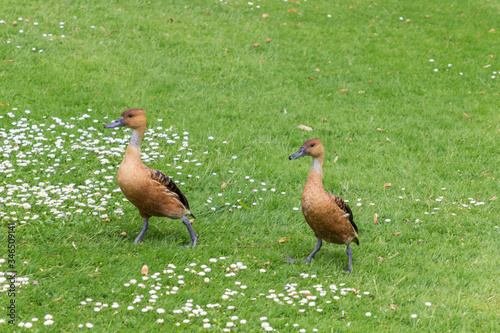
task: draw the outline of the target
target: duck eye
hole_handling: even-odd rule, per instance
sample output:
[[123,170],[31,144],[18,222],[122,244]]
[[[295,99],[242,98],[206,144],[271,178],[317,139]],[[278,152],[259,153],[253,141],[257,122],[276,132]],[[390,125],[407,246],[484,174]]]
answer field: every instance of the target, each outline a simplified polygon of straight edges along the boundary
[[310,147],[314,147],[315,144],[314,143],[310,145]]
[[134,116],[131,114],[129,114],[128,117],[131,118]]

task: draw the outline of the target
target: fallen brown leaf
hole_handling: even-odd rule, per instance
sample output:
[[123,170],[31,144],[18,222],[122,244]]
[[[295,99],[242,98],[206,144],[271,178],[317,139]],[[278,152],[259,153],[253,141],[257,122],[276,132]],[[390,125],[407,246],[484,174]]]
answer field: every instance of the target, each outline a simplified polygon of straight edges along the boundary
[[336,92],[340,93],[344,93],[348,91],[348,89],[341,89]]
[[221,186],[221,190],[222,189],[226,188],[226,184],[224,181]]
[[141,269],[141,273],[142,275],[146,275],[147,277],[148,273],[148,267],[147,265],[143,265],[143,267]]
[[196,220],[193,219],[189,219],[189,222],[192,223]]
[[125,232],[121,232],[120,235],[125,236],[128,234]]
[[397,233],[392,233],[393,236],[396,236],[402,233],[400,232],[395,232]]
[[390,139],[386,137],[386,141],[390,143],[392,141]]
[[492,66],[491,64],[487,64],[489,65],[486,65],[482,68],[488,68]]
[[327,122],[328,120],[326,118],[322,118],[321,122]]
[[379,128],[377,128],[377,131],[381,132],[385,131],[383,129]]
[[392,184],[390,183],[385,183],[384,186],[384,188],[387,188],[392,186]]
[[376,212],[374,215],[374,224],[378,224],[378,215]]
[[498,199],[499,198],[495,196],[491,198],[490,201],[493,201]]
[[17,26],[17,21],[13,21],[13,26]]
[[391,309],[396,310],[400,309],[399,308],[399,307],[393,304],[390,305]]
[[430,19],[430,15],[425,15],[424,18],[428,19],[429,17]]
[[277,242],[282,243],[290,240],[290,238],[283,238],[285,237],[282,238]]
[[52,301],[59,301],[63,298],[61,297],[58,298]]
[[312,77],[308,77],[308,79],[312,80],[316,80]]
[[316,72],[320,72],[320,69],[316,68],[315,70]]
[[379,256],[377,259],[379,262],[383,262],[385,260],[383,258]]
[[13,60],[12,59],[8,59],[7,62],[13,62]]
[[297,128],[308,131],[312,131],[313,129],[310,127],[309,127],[301,124],[297,126]]
[[336,156],[333,161],[333,163],[336,163],[338,160],[338,156]]
[[472,119],[468,114],[464,113],[462,114],[467,118],[472,120]]
[[270,16],[266,13],[265,13],[261,15],[263,16],[261,17],[266,18]]
[[77,249],[77,247],[74,241],[72,241],[72,244],[75,249]]
[[358,94],[363,94],[367,92],[364,91],[358,91]]
[[288,12],[297,12],[297,9],[289,9]]
[[102,222],[110,222],[110,219],[108,218],[104,219],[103,218]]
[[489,31],[490,33],[494,33],[497,31],[493,28],[490,30]]
[[272,262],[270,261],[266,262],[265,262],[263,266],[264,269],[265,267],[266,266]]
[[268,43],[271,42],[271,41],[270,37],[269,39],[266,39],[267,44]]
[[260,45],[260,43],[253,43],[252,46],[256,47]]
[[406,19],[405,22],[406,23],[408,23],[412,21],[410,19]]

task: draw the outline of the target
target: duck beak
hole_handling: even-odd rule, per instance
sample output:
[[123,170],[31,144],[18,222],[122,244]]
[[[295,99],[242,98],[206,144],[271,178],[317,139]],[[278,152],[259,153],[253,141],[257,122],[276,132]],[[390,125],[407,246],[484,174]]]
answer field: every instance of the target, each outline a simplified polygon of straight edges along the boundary
[[121,117],[116,120],[112,121],[111,123],[107,124],[104,125],[104,128],[113,128],[125,126],[124,122],[123,121],[123,117]]
[[301,147],[295,154],[289,156],[289,160],[297,159],[301,157],[307,156],[306,149],[305,147]]

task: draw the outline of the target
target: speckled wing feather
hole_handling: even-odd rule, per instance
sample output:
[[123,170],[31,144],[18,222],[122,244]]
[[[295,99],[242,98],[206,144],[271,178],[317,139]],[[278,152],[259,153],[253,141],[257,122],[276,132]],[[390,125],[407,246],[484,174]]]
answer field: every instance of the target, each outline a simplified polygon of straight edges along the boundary
[[184,206],[185,207],[189,210],[190,210],[188,201],[187,200],[185,196],[173,181],[168,177],[161,172],[160,171],[148,168],[150,172],[151,178],[155,181],[156,181],[162,185],[169,191],[174,193],[178,195],[179,199]]
[[349,221],[357,233],[358,233],[358,229],[356,225],[353,220],[353,216],[352,212],[350,208],[340,197],[333,195],[332,196],[333,198],[338,207],[345,213],[349,214]]

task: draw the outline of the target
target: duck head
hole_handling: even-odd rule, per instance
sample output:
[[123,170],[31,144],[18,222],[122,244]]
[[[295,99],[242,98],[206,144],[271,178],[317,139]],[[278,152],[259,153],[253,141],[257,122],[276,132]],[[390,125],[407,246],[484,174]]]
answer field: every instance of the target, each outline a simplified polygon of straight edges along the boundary
[[133,129],[142,128],[140,127],[146,128],[147,122],[146,118],[145,111],[141,109],[130,109],[123,112],[121,116],[117,119],[108,124],[104,124],[104,128],[113,128],[125,126]]
[[324,154],[325,152],[321,140],[317,138],[313,138],[315,139],[310,139],[306,141],[298,151],[292,155],[289,156],[290,161],[291,160],[306,156],[310,156],[314,158],[318,158],[325,155]]

